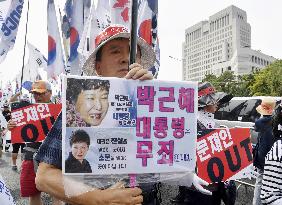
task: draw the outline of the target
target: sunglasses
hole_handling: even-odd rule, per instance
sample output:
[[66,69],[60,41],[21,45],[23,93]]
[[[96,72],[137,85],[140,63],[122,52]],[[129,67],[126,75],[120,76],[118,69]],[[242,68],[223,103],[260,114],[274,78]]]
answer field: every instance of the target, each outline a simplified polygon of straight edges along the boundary
[[35,96],[42,96],[46,94],[47,92],[48,91],[41,93],[33,92],[32,94]]

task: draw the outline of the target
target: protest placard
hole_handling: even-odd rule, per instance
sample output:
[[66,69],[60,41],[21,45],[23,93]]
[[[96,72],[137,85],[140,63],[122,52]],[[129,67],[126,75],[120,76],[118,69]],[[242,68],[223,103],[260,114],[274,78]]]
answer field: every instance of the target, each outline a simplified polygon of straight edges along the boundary
[[65,174],[72,175],[76,173],[81,173],[93,175],[141,173],[159,173],[193,171],[195,167],[196,157],[196,140],[197,86],[196,82],[143,81],[138,81],[115,78],[81,77],[76,76],[67,76],[64,81],[63,106],[63,162],[62,167]]
[[0,199],[1,205],[3,204],[4,205],[15,205],[14,201],[9,189],[8,188],[5,183],[4,180],[0,174]]
[[16,102],[16,106],[12,104],[12,111],[11,115],[13,121],[15,121],[17,126],[11,131],[11,139],[12,143],[38,142],[43,141],[53,124],[58,115],[61,111],[61,104],[31,104],[22,106],[21,103]]
[[225,129],[214,129],[200,130],[198,131],[197,148],[197,160],[198,176],[203,179],[210,183],[216,182],[225,181],[232,178],[236,178],[236,175],[240,175],[243,170],[247,167],[252,164],[252,150],[250,138],[250,128],[233,128],[229,129],[227,128]]

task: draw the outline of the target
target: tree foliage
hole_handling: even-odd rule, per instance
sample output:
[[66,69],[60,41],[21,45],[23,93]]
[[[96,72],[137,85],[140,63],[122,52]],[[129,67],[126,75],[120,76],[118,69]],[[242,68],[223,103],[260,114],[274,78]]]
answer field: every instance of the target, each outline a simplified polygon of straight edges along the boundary
[[249,86],[252,84],[253,80],[253,74],[244,75],[236,77],[233,72],[229,71],[226,71],[223,73],[218,77],[212,74],[206,75],[204,79],[203,78],[203,82],[207,81],[212,83],[218,92],[219,91],[226,92],[226,93],[230,93],[234,96],[251,96],[251,92]]
[[213,84],[217,91],[221,91],[233,94],[233,96],[282,96],[282,60],[277,60],[263,69],[254,73],[244,75],[236,76],[230,71],[226,71],[219,76],[218,77],[212,74],[206,75],[202,82],[208,81]]
[[278,60],[273,63],[269,65],[264,69],[254,75],[254,84],[250,86],[251,91],[252,95],[261,96],[259,95],[266,96],[264,95],[277,96],[282,96],[282,60]]

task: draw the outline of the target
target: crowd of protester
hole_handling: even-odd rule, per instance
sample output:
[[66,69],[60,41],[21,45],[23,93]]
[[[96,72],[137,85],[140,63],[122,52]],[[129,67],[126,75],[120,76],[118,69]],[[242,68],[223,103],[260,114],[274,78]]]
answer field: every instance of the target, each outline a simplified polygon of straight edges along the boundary
[[[17,159],[20,148],[22,153],[25,152],[21,166],[20,188],[22,197],[29,197],[29,205],[42,205],[41,192],[45,192],[53,196],[53,204],[59,205],[65,202],[69,204],[102,205],[141,205],[161,205],[159,194],[158,183],[139,184],[140,187],[128,188],[121,186],[114,188],[90,189],[85,185],[76,185],[72,187],[74,192],[80,194],[71,196],[67,195],[63,182],[62,165],[62,115],[60,115],[42,143],[28,143],[24,148],[24,144],[13,144],[11,170],[18,171]],[[256,109],[262,116],[255,124],[255,128],[259,133],[258,142],[254,150],[254,165],[258,174],[253,202],[254,205],[265,204],[282,204],[282,108],[282,104],[276,105],[276,101],[269,97],[263,99],[261,105]],[[151,47],[141,40],[138,41],[136,62],[128,67],[129,43],[129,33],[120,28],[112,28],[99,37],[108,37],[101,40],[83,67],[84,73],[89,76],[116,77],[137,80],[154,80],[147,68],[154,65],[154,52]],[[219,205],[223,202],[227,205],[235,205],[236,197],[236,188],[233,181],[215,183],[209,186],[200,179],[195,171],[189,178],[190,182],[179,188],[179,195],[172,199],[170,203],[199,204],[206,204]],[[210,129],[216,127],[213,116],[219,106],[229,101],[233,97],[225,93],[216,92],[213,86],[209,82],[199,83],[198,114],[197,129]],[[37,103],[51,103],[52,88],[47,81],[35,81],[30,92]],[[16,127],[16,123],[11,118],[11,112],[8,105],[4,105],[2,113],[7,121],[7,128],[1,128],[1,138]],[[73,151],[68,164],[84,163],[86,172],[92,171],[84,159],[77,160]],[[84,143],[88,149],[90,142],[78,140],[70,144],[71,148],[75,144]],[[1,151],[9,152],[3,144],[1,139],[0,144]],[[80,91],[79,97],[84,99],[85,91]],[[37,170],[34,166],[33,158],[39,164]],[[6,144],[10,143],[10,139],[6,137]],[[95,93],[89,88],[86,92]],[[96,114],[100,119],[100,114]]]
[[[274,97],[264,97],[260,105],[256,108],[261,117],[255,123],[254,129],[258,134],[257,143],[253,150],[253,164],[257,173],[253,199],[253,205],[268,204],[282,204],[282,161],[282,105],[277,103]],[[171,199],[171,203],[194,204],[198,202],[203,202],[206,204],[221,204],[221,199],[225,205],[235,204],[236,198],[236,186],[230,196],[230,187],[226,183],[205,187],[212,192],[212,195],[205,195],[190,187],[180,186],[179,193],[176,197]],[[214,91],[199,97],[199,104],[198,125],[198,129],[205,127],[212,128],[216,126],[214,121],[212,113],[216,112],[221,103],[225,103],[231,99],[229,94],[230,99],[220,102],[225,96],[219,95]],[[14,144],[9,148],[11,141],[10,137],[6,138],[7,134],[11,128],[11,113],[8,103],[2,107],[2,114],[8,122],[7,127],[1,127],[0,132],[0,159],[2,156],[2,152],[9,152],[16,153],[19,151]],[[28,192],[31,190],[30,184],[30,180],[34,182],[31,194],[22,194],[22,197],[38,198],[33,202],[34,198],[30,200],[30,205],[34,205],[42,204],[40,197],[40,191],[36,188],[35,179],[35,172],[32,179],[27,179],[33,175],[28,174],[21,178],[21,193]],[[33,155],[28,148],[25,154],[28,157],[22,157],[23,161],[21,167],[21,172],[26,173],[25,169],[27,165],[25,161]],[[11,167],[12,171],[17,171],[20,163],[15,162],[12,154]],[[214,89],[210,83],[204,83],[199,85],[199,92],[207,87]],[[32,165],[28,172],[29,173],[34,169],[33,165],[33,161],[30,161]],[[61,204],[61,201],[54,199],[54,204]],[[32,148],[37,150],[41,143]],[[23,148],[20,152],[23,154],[25,152]],[[49,96],[46,102],[50,102]],[[41,95],[35,94],[36,98]],[[25,186],[25,180],[29,180],[26,184]],[[32,147],[30,143],[27,147]],[[234,187],[233,181],[230,181]],[[1,166],[1,158],[0,163]]]

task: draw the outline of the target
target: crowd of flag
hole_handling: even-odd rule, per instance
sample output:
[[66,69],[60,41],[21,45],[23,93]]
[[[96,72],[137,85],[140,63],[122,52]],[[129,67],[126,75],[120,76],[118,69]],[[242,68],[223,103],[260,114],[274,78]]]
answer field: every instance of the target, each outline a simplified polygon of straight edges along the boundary
[[[48,55],[47,60],[36,47],[27,41],[26,45],[29,51],[29,57],[27,63],[23,66],[23,70],[12,80],[5,85],[0,85],[0,97],[2,105],[12,95],[17,92],[22,88],[29,90],[32,82],[42,78],[38,68],[43,68],[47,73],[47,79],[55,85],[59,83],[61,74],[82,75],[81,67],[87,58],[95,48],[95,39],[98,34],[108,26],[116,24],[122,25],[126,27],[130,30],[131,0],[66,0],[63,11],[58,9],[60,0],[47,0],[47,27],[46,36],[48,33]],[[157,20],[158,12],[158,0],[138,0],[138,35],[152,46],[156,54],[156,63],[151,69],[154,76],[157,76],[160,64],[160,52],[158,38]],[[21,15],[23,15],[22,9],[24,4],[31,0],[5,0],[10,2],[8,7],[5,7],[6,11],[0,10],[0,20],[1,28],[11,21],[19,21],[13,24],[14,28],[9,33],[3,29],[0,30],[0,67],[8,52],[12,49],[18,35],[25,35],[21,32],[17,32]],[[11,19],[15,11],[18,11],[17,19]]]

